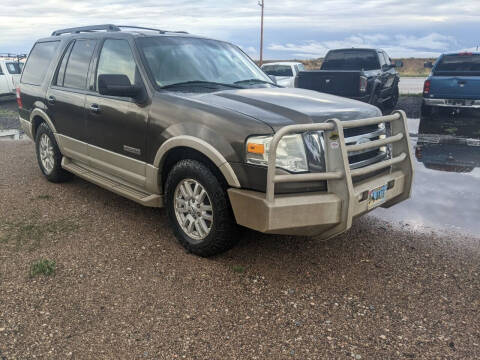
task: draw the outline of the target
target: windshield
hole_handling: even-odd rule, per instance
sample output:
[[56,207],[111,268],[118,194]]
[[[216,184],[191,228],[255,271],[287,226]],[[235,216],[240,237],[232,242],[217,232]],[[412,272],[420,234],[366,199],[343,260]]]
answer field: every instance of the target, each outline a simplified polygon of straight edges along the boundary
[[21,74],[21,68],[19,64],[20,63],[14,62],[7,62],[6,65],[7,69],[10,74]]
[[265,73],[269,75],[276,76],[284,76],[289,77],[293,76],[293,74],[291,66],[287,65],[264,65],[262,68]]
[[264,74],[256,64],[237,47],[224,42],[206,39],[183,37],[147,37],[137,39],[141,51],[142,51],[155,84],[160,88],[175,84],[194,82],[200,85],[204,82],[231,85],[242,82],[242,87],[247,86],[263,87],[268,86],[275,86],[269,77]]
[[435,74],[447,75],[451,73],[456,74],[460,73],[465,74],[474,74],[479,75],[480,71],[480,55],[478,54],[465,53],[465,54],[448,55],[444,55],[439,61],[434,70]]
[[368,70],[381,69],[376,51],[368,50],[342,50],[340,51],[330,51],[327,55],[321,67],[322,70]]

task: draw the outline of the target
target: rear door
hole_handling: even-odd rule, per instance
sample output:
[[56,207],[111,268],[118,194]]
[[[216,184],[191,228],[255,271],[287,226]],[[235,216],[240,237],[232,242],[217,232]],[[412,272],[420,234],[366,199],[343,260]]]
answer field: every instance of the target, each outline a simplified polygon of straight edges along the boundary
[[57,68],[57,72],[47,93],[47,103],[48,109],[47,113],[55,124],[66,156],[80,161],[87,162],[86,151],[85,108],[86,91],[88,71],[97,41],[93,39],[77,39],[71,41],[66,48],[62,58]]
[[102,95],[98,93],[98,76],[104,74],[126,75],[131,83],[144,88],[144,83],[139,71],[134,54],[132,44],[126,39],[106,38],[100,48],[96,63],[92,67],[96,69],[92,75],[86,100],[86,126],[89,158],[90,164],[100,170],[120,178],[128,182],[142,187],[144,185],[146,144],[146,136],[148,113],[149,106],[140,104],[131,98]]

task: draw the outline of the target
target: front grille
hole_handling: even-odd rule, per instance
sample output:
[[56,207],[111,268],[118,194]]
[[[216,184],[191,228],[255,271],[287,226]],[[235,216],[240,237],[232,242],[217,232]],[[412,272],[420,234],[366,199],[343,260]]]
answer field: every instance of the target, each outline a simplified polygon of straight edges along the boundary
[[366,134],[374,132],[378,130],[379,129],[377,124],[373,124],[375,125],[370,125],[357,128],[352,128],[344,129],[344,137],[347,138]]
[[[360,144],[365,142],[378,140],[381,136],[386,134],[384,127],[380,127],[377,124],[371,125],[355,128],[344,129],[345,142],[347,146],[350,145]],[[351,170],[352,169],[358,169],[387,159],[389,156],[388,146],[384,148],[379,148],[371,149],[355,152],[349,152],[348,157]]]

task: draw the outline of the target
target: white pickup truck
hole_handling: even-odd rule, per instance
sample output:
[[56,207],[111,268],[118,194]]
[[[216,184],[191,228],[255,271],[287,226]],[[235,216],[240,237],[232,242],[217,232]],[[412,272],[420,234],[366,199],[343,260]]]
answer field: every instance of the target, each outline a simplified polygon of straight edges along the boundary
[[17,58],[11,57],[6,57],[0,56],[0,97],[9,96],[15,94],[16,88],[19,82],[23,65]]
[[304,65],[299,62],[276,62],[272,63],[263,64],[261,67],[264,72],[271,77],[275,79],[276,83],[281,86],[286,87],[293,88],[295,78],[300,71],[305,71]]

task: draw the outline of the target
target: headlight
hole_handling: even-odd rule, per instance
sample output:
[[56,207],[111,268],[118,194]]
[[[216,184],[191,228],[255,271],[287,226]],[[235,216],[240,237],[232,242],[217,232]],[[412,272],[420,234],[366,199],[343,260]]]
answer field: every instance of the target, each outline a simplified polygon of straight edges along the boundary
[[[305,172],[309,171],[309,164],[312,165],[312,154],[314,163],[318,164],[317,160],[321,158],[324,162],[323,149],[320,149],[321,145],[319,141],[318,133],[314,135],[310,133],[302,134],[286,135],[280,141],[277,148],[276,167],[282,168],[291,172]],[[268,166],[269,149],[272,138],[271,136],[260,136],[258,137],[252,137],[247,140],[246,159],[248,163],[257,165]],[[318,170],[318,167],[310,170]],[[314,149],[314,154],[311,153]]]

